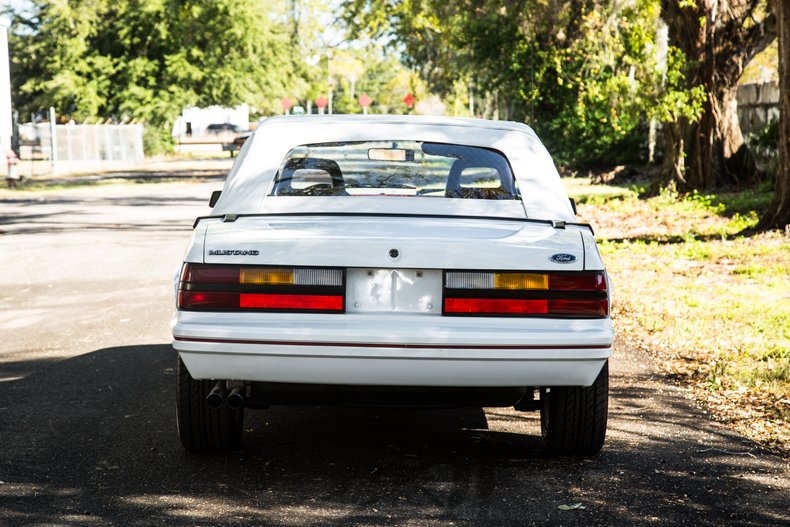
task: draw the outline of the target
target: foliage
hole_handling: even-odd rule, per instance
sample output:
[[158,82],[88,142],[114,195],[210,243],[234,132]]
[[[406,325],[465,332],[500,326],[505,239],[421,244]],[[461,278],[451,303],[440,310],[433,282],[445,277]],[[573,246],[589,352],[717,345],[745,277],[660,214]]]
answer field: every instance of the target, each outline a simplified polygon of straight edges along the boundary
[[773,120],[762,128],[749,134],[747,138],[747,143],[759,166],[763,171],[769,174],[775,174],[778,169],[779,120]]
[[743,84],[754,83],[762,83],[772,81],[778,81],[778,64],[779,60],[778,53],[778,42],[775,41],[764,50],[755,56],[753,60],[745,67],[739,83]]
[[378,49],[374,56],[366,61],[369,65],[361,79],[357,84],[357,98],[362,93],[367,93],[373,100],[371,110],[376,113],[386,113],[405,114],[408,110],[402,99],[412,90],[414,75],[403,66],[397,57],[383,55]]
[[310,108],[319,96],[328,97],[333,94],[332,104],[334,113],[361,113],[362,109],[357,101],[361,94],[366,93],[372,98],[371,113],[406,113],[407,109],[401,99],[417,84],[422,84],[399,60],[397,54],[388,53],[376,42],[368,40],[362,35],[347,36],[335,26],[336,14],[334,3],[323,0],[292,0],[276,2],[273,16],[286,31],[291,52],[289,56],[293,73],[287,82],[282,96],[287,96],[306,109]]
[[14,31],[10,38],[16,108],[24,114],[45,112],[51,105],[64,115],[77,120],[100,117],[141,119],[155,129],[146,139],[148,147],[165,144],[174,121],[184,106],[233,105],[244,102],[263,108],[272,107],[291,71],[286,40],[282,29],[272,19],[264,6],[254,0],[100,0],[72,2],[35,0],[27,10],[14,12]]
[[750,142],[753,146],[763,148],[775,150],[778,146],[779,142],[779,124],[778,120],[773,120],[757,132],[753,133]]
[[690,122],[697,122],[701,115],[706,94],[703,86],[699,85],[687,87],[686,73],[688,68],[686,58],[682,51],[677,48],[669,47],[667,53],[663,85],[648,97],[652,103],[646,110],[649,117],[664,123],[669,123],[684,119]]
[[[287,96],[296,104],[306,108],[320,95],[328,95],[329,60],[337,44],[332,40],[336,36],[326,28],[332,25],[334,18],[328,1],[323,0],[282,0],[268,3],[275,20],[279,22],[287,34],[289,53],[283,58],[290,66],[292,73],[283,87],[280,97]],[[281,109],[278,103],[275,113],[279,113]]]
[[631,160],[639,156],[646,141],[645,119],[683,112],[692,116],[700,103],[700,93],[688,90],[677,81],[682,75],[683,63],[677,51],[671,49],[667,72],[663,69],[656,29],[659,15],[657,0],[636,0],[626,3],[609,0],[582,2],[559,0],[501,2],[470,0],[456,2],[375,0],[345,0],[345,20],[355,32],[367,31],[373,37],[390,38],[394,47],[402,46],[406,63],[420,73],[432,89],[445,96],[457,96],[459,81],[479,100],[476,113],[490,117],[526,121],[537,130],[559,161],[578,166]]

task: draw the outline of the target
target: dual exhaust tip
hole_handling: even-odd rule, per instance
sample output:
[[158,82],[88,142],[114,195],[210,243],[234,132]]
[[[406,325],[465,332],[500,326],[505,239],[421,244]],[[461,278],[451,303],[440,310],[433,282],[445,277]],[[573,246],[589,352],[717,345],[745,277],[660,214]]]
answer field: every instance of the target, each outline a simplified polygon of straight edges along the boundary
[[216,410],[222,407],[224,402],[230,410],[236,410],[241,409],[244,405],[244,386],[235,386],[228,394],[225,381],[218,381],[217,383],[206,398],[206,403],[209,408]]

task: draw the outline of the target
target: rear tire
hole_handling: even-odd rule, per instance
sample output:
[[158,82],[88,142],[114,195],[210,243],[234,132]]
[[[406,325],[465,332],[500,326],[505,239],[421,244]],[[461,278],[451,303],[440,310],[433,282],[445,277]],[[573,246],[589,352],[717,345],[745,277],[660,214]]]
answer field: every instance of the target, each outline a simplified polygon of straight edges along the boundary
[[542,405],[541,410],[541,429],[544,445],[551,453],[563,455],[594,455],[600,451],[604,443],[608,417],[608,360],[591,387],[551,387],[549,391],[541,390]]
[[236,410],[231,410],[224,405],[216,410],[208,407],[206,399],[216,382],[211,380],[197,380],[193,379],[179,356],[177,370],[177,422],[179,438],[185,449],[192,452],[219,452],[232,450],[240,444],[243,427],[243,408]]

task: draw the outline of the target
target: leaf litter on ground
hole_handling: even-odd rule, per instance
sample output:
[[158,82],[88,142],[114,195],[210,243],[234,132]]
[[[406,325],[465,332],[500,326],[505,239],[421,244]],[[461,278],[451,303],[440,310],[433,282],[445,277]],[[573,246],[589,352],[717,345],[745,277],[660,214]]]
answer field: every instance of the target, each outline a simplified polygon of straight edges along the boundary
[[[592,223],[612,281],[613,297],[612,316],[618,333],[627,342],[652,354],[663,374],[691,388],[695,397],[715,418],[783,456],[790,457],[790,281],[790,238],[778,231],[745,236],[738,233],[756,224],[757,214],[746,210],[727,215],[724,197],[697,195],[681,196],[669,191],[645,200],[634,190],[592,184],[580,177],[565,183],[577,200],[580,220]],[[726,198],[737,204],[739,195]]]

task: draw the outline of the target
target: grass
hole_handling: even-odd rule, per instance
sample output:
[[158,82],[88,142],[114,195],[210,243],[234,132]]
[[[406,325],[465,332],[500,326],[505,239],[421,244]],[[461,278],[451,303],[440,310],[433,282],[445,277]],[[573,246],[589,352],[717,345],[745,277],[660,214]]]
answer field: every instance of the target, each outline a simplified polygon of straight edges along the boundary
[[6,196],[16,193],[65,190],[86,187],[92,187],[108,185],[127,185],[150,184],[206,180],[204,176],[196,175],[189,177],[172,177],[147,175],[143,173],[137,176],[127,177],[114,177],[110,175],[103,175],[99,177],[67,177],[47,180],[25,179],[15,188],[10,188],[0,185],[0,193]]
[[593,223],[612,281],[614,293],[613,317],[619,333],[658,357],[662,371],[690,384],[701,401],[719,417],[746,434],[787,454],[790,432],[790,240],[780,231],[746,235],[756,224],[771,195],[767,187],[715,195],[663,193],[649,198],[640,198],[639,187],[626,188],[590,184],[588,180],[565,180],[572,196],[578,201],[580,218]]
[[112,173],[100,173],[83,176],[76,175],[47,179],[34,179],[26,178],[19,182],[15,188],[9,188],[0,184],[0,193],[7,195],[12,195],[16,193],[65,190],[84,187],[93,187],[105,185],[135,185],[157,183],[171,183],[187,181],[193,182],[225,178],[222,173],[212,173],[207,175],[200,173],[195,173],[180,175],[140,170],[132,175],[117,176]]
[[50,181],[41,181],[29,179],[24,180],[14,189],[2,189],[14,192],[27,192],[50,191],[55,191],[92,186],[107,185],[112,184],[129,183],[119,179],[110,179],[99,181],[80,179],[69,180],[65,178],[54,183]]

